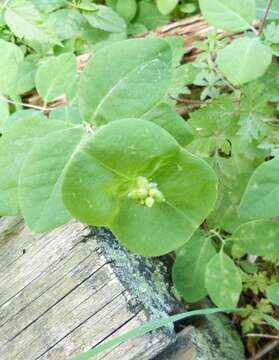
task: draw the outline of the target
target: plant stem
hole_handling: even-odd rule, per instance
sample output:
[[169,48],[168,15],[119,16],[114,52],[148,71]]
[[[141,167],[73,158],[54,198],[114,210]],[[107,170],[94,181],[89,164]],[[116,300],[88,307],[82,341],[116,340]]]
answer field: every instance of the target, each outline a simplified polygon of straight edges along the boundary
[[269,343],[260,351],[254,356],[248,360],[257,360],[261,358],[277,347],[279,344],[279,340],[275,340]]
[[217,231],[213,230],[209,230],[209,233],[211,233],[218,238],[221,242],[223,246],[226,244],[226,243],[224,239]]
[[52,108],[42,107],[26,103],[23,103],[7,99],[7,98],[0,97],[0,102],[4,102],[10,104],[18,106],[20,106],[37,110],[44,111],[51,111],[57,108]]
[[273,0],[268,0],[264,15],[258,34],[259,37],[262,33],[264,29],[264,27],[266,23],[271,7],[273,2]]
[[279,340],[279,336],[266,334],[256,333],[250,333],[245,335],[248,337],[255,337],[266,338]]

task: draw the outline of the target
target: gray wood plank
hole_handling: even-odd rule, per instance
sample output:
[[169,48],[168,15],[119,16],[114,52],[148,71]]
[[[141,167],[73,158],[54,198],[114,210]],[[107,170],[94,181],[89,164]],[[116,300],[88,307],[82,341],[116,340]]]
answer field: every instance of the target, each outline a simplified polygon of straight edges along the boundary
[[[0,223],[0,342],[1,349],[0,360],[33,360],[37,359],[64,360],[89,349],[105,340],[122,333],[148,321],[148,315],[141,304],[129,305],[135,301],[116,276],[110,264],[101,251],[98,244],[92,236],[88,238],[89,230],[83,225],[74,221],[45,235],[35,235],[30,233],[19,218],[1,218]],[[99,359],[113,360],[150,359],[173,340],[162,332],[157,332],[119,346],[99,356]]]

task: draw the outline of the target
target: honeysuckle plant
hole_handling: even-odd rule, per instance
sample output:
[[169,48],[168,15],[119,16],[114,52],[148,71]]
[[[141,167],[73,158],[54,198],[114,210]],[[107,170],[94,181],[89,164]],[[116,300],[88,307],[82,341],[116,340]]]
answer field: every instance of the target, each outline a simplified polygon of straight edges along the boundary
[[[54,8],[38,0],[29,2],[9,1],[2,8],[0,50],[0,108],[0,215],[22,215],[32,232],[47,232],[75,218],[89,225],[109,227],[118,239],[132,251],[145,256],[158,256],[174,252],[173,280],[180,296],[190,303],[198,302],[208,295],[216,305],[222,308],[236,308],[243,290],[260,288],[253,283],[263,277],[260,268],[264,268],[265,290],[260,290],[268,309],[278,305],[278,277],[273,274],[279,261],[279,217],[278,150],[279,146],[278,117],[279,84],[278,79],[278,31],[279,11],[277,3],[269,1],[263,11],[263,1],[244,0],[200,0],[199,4],[203,15],[216,29],[204,42],[196,45],[202,52],[194,62],[180,65],[181,56],[186,51],[180,38],[159,39],[154,36],[126,40],[122,33],[132,20],[133,1],[128,9],[119,1],[100,5],[85,1],[75,1]],[[77,70],[75,55],[88,48],[94,50],[90,60],[81,74]],[[191,111],[186,120],[175,111],[176,98],[199,108]],[[260,317],[274,326],[274,319],[256,305],[245,314],[257,312],[257,326]],[[41,107],[23,103],[25,97],[35,89],[42,101]],[[58,20],[67,15],[71,17],[68,34],[60,27],[52,34]],[[179,2],[157,1],[161,13],[173,11]],[[62,95],[66,105],[56,109],[50,105]],[[139,1],[136,8],[156,6],[150,1]],[[221,29],[238,35],[224,41]],[[31,13],[42,19],[48,14],[46,23],[27,17]],[[16,26],[18,17],[23,19],[30,27]],[[94,39],[88,40],[88,31]],[[141,10],[134,18],[141,17]]]

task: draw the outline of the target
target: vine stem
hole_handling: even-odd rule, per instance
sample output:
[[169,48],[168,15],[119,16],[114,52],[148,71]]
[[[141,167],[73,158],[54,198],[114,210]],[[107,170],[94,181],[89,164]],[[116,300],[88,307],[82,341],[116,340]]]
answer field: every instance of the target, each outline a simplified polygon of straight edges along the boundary
[[259,37],[261,35],[264,29],[264,27],[266,23],[271,7],[272,6],[273,0],[268,0],[264,15],[264,16],[262,20],[261,24],[258,34]]
[[16,105],[20,106],[37,110],[44,111],[51,111],[57,109],[55,108],[51,108],[43,107],[26,103],[24,103],[18,102],[1,97],[0,98],[0,102],[4,102],[9,104]]
[[260,351],[254,356],[249,359],[250,360],[256,360],[260,359],[274,349],[279,345],[279,340],[275,340],[269,343]]
[[210,232],[208,233],[210,233],[217,237],[221,242],[223,246],[226,244],[226,243],[223,237],[216,231],[212,229],[208,231]]

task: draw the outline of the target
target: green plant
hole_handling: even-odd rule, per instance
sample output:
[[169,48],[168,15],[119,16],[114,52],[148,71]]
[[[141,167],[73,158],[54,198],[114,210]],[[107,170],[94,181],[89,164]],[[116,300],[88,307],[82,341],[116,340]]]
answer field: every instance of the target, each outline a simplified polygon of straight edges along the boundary
[[[67,222],[73,217],[87,224],[110,227],[119,240],[131,250],[145,256],[159,256],[175,250],[173,281],[181,295],[187,302],[198,302],[208,295],[221,308],[235,308],[240,302],[240,296],[259,295],[254,308],[246,309],[244,317],[251,316],[245,328],[260,324],[262,319],[276,327],[276,320],[265,317],[278,303],[278,274],[270,278],[269,269],[257,269],[265,263],[264,258],[278,258],[279,210],[279,155],[278,103],[279,99],[278,54],[279,6],[269,1],[259,25],[256,14],[262,14],[262,1],[247,0],[244,6],[242,0],[200,0],[199,4],[204,17],[214,26],[233,33],[245,32],[231,40],[225,40],[217,30],[196,46],[202,51],[195,62],[179,65],[184,48],[179,38],[159,39],[153,36],[142,39],[125,39],[132,25],[138,29],[154,27],[154,22],[141,7],[156,7],[152,1],[107,1],[107,6],[89,1],[55,1],[50,4],[43,1],[15,1],[6,2],[2,7],[0,50],[4,54],[0,59],[0,94],[0,125],[2,136],[0,143],[0,215],[14,215],[21,213],[30,229],[35,232],[48,231]],[[39,111],[22,110],[22,98],[35,88],[42,99],[43,106],[35,106]],[[190,112],[187,122],[175,112],[176,96],[179,100],[199,105],[199,109]],[[74,56],[86,50],[94,49],[93,56],[83,72],[78,74]],[[161,13],[173,11],[178,2],[158,2]],[[68,104],[60,109],[51,108],[51,102],[63,94]],[[58,26],[62,17],[69,21],[67,29]],[[268,300],[268,310],[263,306],[266,296]]]

